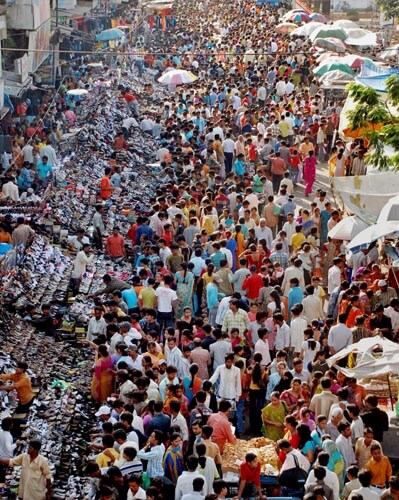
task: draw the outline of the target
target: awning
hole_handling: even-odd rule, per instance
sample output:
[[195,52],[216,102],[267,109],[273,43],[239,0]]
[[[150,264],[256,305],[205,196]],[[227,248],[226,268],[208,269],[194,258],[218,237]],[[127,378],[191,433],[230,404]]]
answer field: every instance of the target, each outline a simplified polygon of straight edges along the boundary
[[28,83],[24,84],[8,80],[5,81],[4,90],[9,96],[16,97],[20,97],[27,88],[29,88],[32,82],[32,79],[30,78]]
[[0,120],[2,120],[7,114],[10,110],[8,107],[4,106],[4,107],[0,109]]

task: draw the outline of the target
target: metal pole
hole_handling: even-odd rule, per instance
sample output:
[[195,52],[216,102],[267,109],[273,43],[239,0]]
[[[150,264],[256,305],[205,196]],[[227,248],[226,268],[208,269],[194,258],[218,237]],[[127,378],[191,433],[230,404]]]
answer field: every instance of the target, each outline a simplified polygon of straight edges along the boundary
[[[52,72],[52,76],[54,88],[56,86],[57,76],[57,69],[59,58],[59,39],[57,42],[53,44],[53,51]],[[56,1],[55,6],[56,19],[55,24],[55,32],[56,32],[58,28],[59,18],[59,5],[58,0],[54,0]]]
[[388,373],[387,378],[388,386],[390,399],[391,405],[391,409],[393,412],[394,408],[393,403],[392,392],[389,378],[389,374]]

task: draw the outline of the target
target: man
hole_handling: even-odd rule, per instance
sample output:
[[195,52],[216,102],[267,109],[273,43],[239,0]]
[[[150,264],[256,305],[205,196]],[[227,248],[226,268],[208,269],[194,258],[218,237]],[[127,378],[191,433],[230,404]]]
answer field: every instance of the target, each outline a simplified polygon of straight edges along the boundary
[[225,172],[226,176],[231,172],[233,164],[233,160],[235,147],[235,143],[233,139],[232,141],[231,135],[228,131],[226,134],[226,139],[222,142],[224,156]]
[[380,497],[381,500],[398,500],[399,498],[399,477],[397,476],[391,476],[388,483],[389,484],[389,488],[384,491],[383,492]]
[[112,235],[109,236],[106,241],[106,250],[111,259],[117,261],[126,258],[125,241],[122,235],[120,235],[120,227],[114,227]]
[[369,427],[373,430],[374,434],[374,438],[381,443],[383,440],[383,433],[389,429],[389,421],[388,416],[386,412],[378,408],[378,400],[377,396],[373,395],[368,395],[365,399],[365,403],[367,411],[361,415],[365,427]]
[[328,294],[331,295],[334,291],[335,289],[341,285],[341,274],[342,260],[339,258],[334,258],[333,260],[333,264],[328,271]]
[[142,476],[139,474],[132,473],[134,474],[129,475],[128,480],[129,489],[127,497],[127,500],[146,500],[147,496],[145,490],[141,487],[142,483]]
[[264,286],[262,277],[258,274],[256,265],[251,265],[249,269],[251,275],[245,279],[242,285],[243,290],[246,291],[246,296],[251,304],[255,302],[256,304],[258,299],[260,289]]
[[173,321],[174,313],[177,314],[177,295],[175,291],[171,289],[171,286],[174,282],[174,278],[171,276],[164,276],[164,284],[158,287],[156,291],[156,302],[155,300],[157,311],[158,321],[162,329],[167,328],[173,326]]
[[301,380],[301,382],[309,383],[310,381],[310,375],[308,371],[303,369],[303,362],[301,358],[294,358],[293,363],[293,368],[291,371],[293,378],[297,378]]
[[345,464],[345,469],[348,469],[349,466],[356,464],[356,458],[353,449],[351,428],[349,423],[341,422],[338,426],[338,430],[340,434],[336,440],[337,449],[343,457]]
[[371,474],[371,487],[376,493],[380,495],[385,488],[392,474],[392,467],[389,458],[382,454],[381,444],[376,444],[371,446],[370,450],[371,452],[371,459],[366,463],[365,467]]
[[197,457],[193,456],[188,456],[186,463],[187,471],[183,471],[183,473],[178,477],[176,485],[175,494],[175,500],[181,500],[183,496],[193,492],[193,481],[199,478],[203,481],[203,491],[206,491],[206,483],[203,475],[200,474],[197,470],[199,463]]
[[310,463],[301,452],[293,448],[288,440],[282,439],[277,443],[280,450],[284,453],[286,457],[281,469],[280,470],[280,483],[283,487],[282,490],[283,496],[290,497],[303,497],[301,493],[305,484],[305,478],[303,481],[303,485],[301,488],[300,484],[294,484],[290,481],[285,482],[283,479],[284,477],[284,473],[297,468],[301,469],[304,475],[307,473],[310,467]]
[[345,323],[347,318],[345,313],[341,313],[338,317],[338,324],[332,327],[328,335],[328,345],[331,356],[352,344],[353,338],[351,329],[347,327]]
[[239,368],[233,366],[234,360],[234,353],[226,354],[224,364],[217,367],[213,375],[209,380],[213,385],[219,380],[218,397],[225,400],[238,402],[242,392],[241,383],[241,373]]
[[14,246],[16,247],[20,245],[28,246],[33,240],[35,233],[31,227],[27,223],[26,225],[24,217],[17,217],[17,224],[15,228],[12,233],[12,241]]
[[206,497],[202,494],[204,491],[204,487],[205,481],[204,477],[196,477],[193,481],[193,488],[191,492],[187,493],[182,496],[182,500],[202,500]]
[[72,290],[73,296],[76,296],[79,292],[82,276],[87,270],[87,266],[91,265],[94,255],[90,256],[90,252],[91,248],[90,244],[84,244],[82,250],[78,252],[74,261],[74,266],[71,275],[71,280]]
[[291,321],[290,325],[291,333],[291,343],[290,347],[292,352],[295,357],[299,357],[302,349],[302,345],[304,340],[304,333],[306,330],[308,334],[313,333],[312,329],[307,329],[308,322],[302,317],[302,313],[300,305],[295,305],[291,310]]
[[365,469],[360,471],[358,475],[358,479],[361,485],[361,488],[352,491],[349,496],[349,500],[352,500],[353,497],[358,498],[357,495],[360,495],[363,500],[377,500],[381,497],[370,488],[372,474],[367,470]]
[[51,140],[47,140],[46,142],[46,146],[42,147],[40,151],[40,156],[43,162],[43,158],[47,158],[50,165],[52,166],[56,166],[57,162],[56,152],[52,145],[51,144]]
[[[241,258],[239,261],[240,268],[235,271],[231,280],[233,287],[235,293],[239,293],[241,296],[245,296],[245,292],[242,287],[244,280],[250,275],[250,271],[247,267],[248,263],[245,258]],[[224,301],[230,304],[231,300],[229,298],[225,298],[226,300],[222,299],[221,303]],[[217,320],[218,325],[219,324]]]
[[323,377],[321,380],[321,385],[322,391],[320,394],[316,394],[312,397],[309,408],[316,415],[329,415],[331,406],[336,403],[338,403],[338,397],[331,392],[331,385],[332,387],[331,379],[327,377]]
[[229,311],[227,311],[223,319],[222,332],[226,333],[230,333],[232,328],[238,328],[240,336],[243,336],[245,331],[248,329],[249,321],[248,315],[244,310],[239,308],[239,299],[232,299],[229,304]]
[[18,187],[15,183],[15,178],[12,176],[6,178],[6,182],[3,184],[2,188],[2,192],[5,198],[7,198],[12,201],[15,202],[19,201],[19,192]]
[[92,295],[97,296],[104,294],[109,294],[116,290],[125,290],[130,289],[130,285],[127,283],[114,277],[112,277],[108,274],[105,274],[102,279],[105,285],[105,287],[100,289]]
[[382,304],[384,307],[388,307],[390,305],[390,301],[395,298],[397,299],[398,297],[396,290],[393,288],[388,286],[388,282],[384,279],[382,279],[377,282],[379,290],[375,294],[375,299],[376,303]]
[[309,322],[315,319],[323,320],[324,314],[321,301],[314,293],[315,290],[313,285],[307,285],[305,291],[306,289],[307,296],[302,300],[303,308],[303,315]]
[[278,152],[268,156],[268,160],[270,160],[271,164],[271,168],[273,188],[274,193],[277,194],[278,192],[281,181],[286,170],[286,163],[284,159],[280,157],[280,153]]
[[290,290],[290,280],[293,278],[297,278],[299,282],[299,286],[303,289],[305,288],[304,272],[302,268],[301,269],[302,261],[299,259],[294,259],[296,260],[291,259],[291,263],[293,260],[293,264],[288,267],[285,271],[283,281],[281,287],[282,287],[284,296],[287,298]]
[[228,415],[230,412],[232,406],[230,402],[226,400],[222,400],[219,404],[219,409],[218,413],[210,415],[208,419],[208,425],[213,428],[212,441],[217,444],[221,453],[223,453],[224,447],[227,441],[233,444],[237,443],[236,442],[236,438],[233,434],[231,425],[228,419]]
[[4,382],[7,381],[11,381],[11,384],[3,385],[5,384],[0,385],[0,391],[4,391],[9,392],[14,390],[17,392],[19,404],[14,413],[23,413],[27,412],[32,404],[36,394],[32,390],[31,381],[27,373],[28,366],[27,363],[21,361],[17,363],[17,367],[15,373],[5,374],[0,375],[0,380]]
[[284,350],[288,353],[291,342],[291,333],[290,328],[284,320],[284,316],[280,313],[273,314],[273,319],[274,323],[277,327],[275,341],[275,349],[280,350]]
[[162,431],[156,429],[151,432],[149,436],[148,440],[145,446],[138,452],[137,457],[142,460],[147,460],[147,467],[146,471],[150,479],[157,477],[161,477],[164,475],[163,462],[163,457],[165,453],[164,439],[164,435]]
[[96,205],[95,208],[96,212],[93,216],[92,222],[93,228],[93,244],[97,250],[102,251],[103,245],[102,237],[105,232],[105,228],[103,220],[102,215],[104,208],[102,205]]
[[169,337],[167,340],[168,351],[165,353],[168,366],[174,366],[177,368],[177,372],[178,376],[182,378],[182,372],[181,374],[182,366],[182,361],[183,355],[181,350],[177,347],[176,342],[176,337]]
[[[325,477],[324,482],[332,491],[334,500],[339,500],[340,496],[340,486],[339,481],[337,475],[333,472],[329,470],[328,465],[330,458],[329,454],[325,452],[320,452],[317,459],[318,466],[324,469],[326,473]],[[314,469],[311,469],[305,484],[305,488],[314,483],[316,480]]]
[[194,347],[191,353],[191,362],[197,364],[199,369],[198,373],[198,377],[202,380],[207,380],[209,377],[209,368],[211,364],[211,359],[210,352],[202,347],[200,338],[194,338]]
[[255,226],[255,235],[259,242],[260,239],[265,239],[267,247],[270,249],[272,248],[273,236],[272,230],[267,226],[267,222],[265,218],[260,218],[259,221],[259,226]]
[[364,468],[366,463],[371,459],[371,446],[380,444],[374,438],[374,433],[372,428],[368,427],[364,429],[363,437],[359,438],[356,442],[355,447],[355,454],[359,468]]
[[260,479],[261,471],[261,465],[257,456],[253,453],[247,453],[245,457],[245,461],[240,466],[240,482],[238,491],[237,498],[250,498],[255,497],[262,499],[263,497],[262,492],[262,488]]
[[50,179],[50,177],[53,171],[52,166],[52,164],[48,161],[48,157],[47,156],[43,156],[40,162],[39,161],[36,168],[37,170],[38,181],[40,185],[46,187]]
[[41,446],[41,442],[37,440],[31,440],[29,443],[28,451],[10,459],[0,459],[0,463],[9,467],[21,467],[18,495],[21,498],[28,500],[49,500],[52,498],[51,485],[51,474],[47,458],[39,454]]
[[280,381],[283,376],[285,371],[287,370],[287,366],[286,362],[282,361],[278,361],[277,364],[277,369],[276,371],[271,373],[269,377],[266,394],[266,400],[270,402],[270,398],[272,391],[273,393],[274,389]]
[[315,480],[314,482],[310,482],[306,481],[305,493],[312,493],[316,494],[315,491],[317,487],[322,487],[324,492],[324,496],[326,500],[334,500],[334,495],[333,491],[325,482],[326,475],[326,471],[323,467],[319,466],[315,466],[313,469]]

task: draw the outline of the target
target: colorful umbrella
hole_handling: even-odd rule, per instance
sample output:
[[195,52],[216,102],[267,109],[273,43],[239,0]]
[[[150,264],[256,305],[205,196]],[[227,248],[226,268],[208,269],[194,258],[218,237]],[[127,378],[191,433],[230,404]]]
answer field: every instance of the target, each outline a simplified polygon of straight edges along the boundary
[[354,76],[340,70],[334,70],[327,72],[319,78],[320,82],[326,85],[345,85],[349,83],[354,80]]
[[332,51],[339,53],[345,53],[346,51],[346,47],[343,41],[339,39],[335,38],[316,38],[313,43],[314,46],[325,49],[325,50]]
[[347,55],[339,59],[340,62],[347,64],[353,69],[359,70],[364,62],[367,61],[374,62],[370,59],[359,55],[351,54],[347,54]]
[[96,41],[106,42],[107,41],[117,40],[122,38],[125,37],[125,33],[121,30],[117,28],[112,28],[103,31],[96,35]]
[[288,22],[283,22],[285,23],[281,23],[276,26],[275,29],[278,33],[289,33],[298,28],[298,27],[296,24]]
[[342,29],[333,27],[334,26],[326,26],[322,25],[321,27],[311,33],[310,38],[312,42],[318,38],[337,38],[344,41],[347,37],[347,36],[346,32]]
[[339,70],[350,75],[354,75],[354,72],[347,64],[341,63],[338,61],[329,62],[320,64],[320,65],[313,70],[314,74],[321,76],[330,71]]
[[322,14],[318,13],[312,13],[310,16],[311,20],[316,21],[323,23],[327,23],[328,22],[328,18]]
[[338,21],[334,21],[332,25],[334,28],[347,29],[354,29],[359,28],[359,25],[353,21],[349,20],[336,20]]
[[165,85],[180,85],[192,83],[197,80],[197,76],[190,72],[185,70],[172,70],[163,74],[157,81]]
[[284,22],[305,23],[311,21],[310,17],[309,16],[306,12],[291,12],[283,16],[282,21]]

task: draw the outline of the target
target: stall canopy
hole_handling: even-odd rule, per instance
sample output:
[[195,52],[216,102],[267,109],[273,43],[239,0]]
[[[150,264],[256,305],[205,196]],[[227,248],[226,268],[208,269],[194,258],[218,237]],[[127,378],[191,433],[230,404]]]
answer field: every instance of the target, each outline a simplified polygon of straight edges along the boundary
[[387,339],[377,336],[363,339],[356,343],[351,345],[329,358],[326,362],[331,366],[335,365],[340,360],[352,353],[357,355],[356,360],[356,366],[352,368],[338,368],[346,377],[365,378],[378,377],[386,375],[395,374],[399,373],[399,345]]

